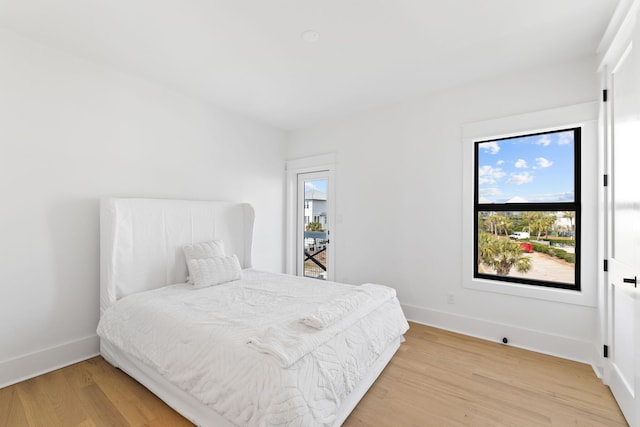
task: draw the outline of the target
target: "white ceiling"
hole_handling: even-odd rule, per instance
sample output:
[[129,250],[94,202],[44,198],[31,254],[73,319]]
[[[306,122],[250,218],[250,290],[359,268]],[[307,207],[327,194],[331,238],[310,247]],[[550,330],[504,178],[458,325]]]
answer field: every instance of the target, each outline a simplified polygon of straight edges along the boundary
[[[594,53],[619,0],[146,0],[0,0],[0,25],[50,45],[200,97],[211,103],[283,129],[300,128],[365,109],[525,68],[533,68]],[[319,40],[313,43],[304,42],[302,32],[310,29],[319,32]]]

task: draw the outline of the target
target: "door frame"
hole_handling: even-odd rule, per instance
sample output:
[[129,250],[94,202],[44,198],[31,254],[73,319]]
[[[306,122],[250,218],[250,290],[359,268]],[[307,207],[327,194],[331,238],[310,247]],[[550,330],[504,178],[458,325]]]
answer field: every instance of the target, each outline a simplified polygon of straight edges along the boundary
[[299,248],[298,235],[298,212],[299,208],[298,197],[298,175],[308,173],[323,172],[328,178],[327,194],[328,200],[327,220],[331,234],[331,242],[327,254],[327,280],[335,280],[336,269],[335,264],[336,233],[335,228],[336,197],[335,190],[335,152],[321,155],[290,160],[286,161],[286,208],[285,273],[293,275],[297,275],[297,257]]

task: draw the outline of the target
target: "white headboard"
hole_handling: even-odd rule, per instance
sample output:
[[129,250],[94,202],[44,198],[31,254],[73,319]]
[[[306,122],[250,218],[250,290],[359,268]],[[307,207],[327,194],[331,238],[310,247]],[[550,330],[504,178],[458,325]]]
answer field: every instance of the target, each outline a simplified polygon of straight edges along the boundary
[[232,202],[121,198],[107,198],[100,201],[100,306],[101,314],[118,299],[130,294],[186,281],[187,269],[182,250],[182,245],[216,239],[223,240],[227,255],[236,254],[243,268],[251,268],[251,252],[254,215],[253,209],[249,204]]

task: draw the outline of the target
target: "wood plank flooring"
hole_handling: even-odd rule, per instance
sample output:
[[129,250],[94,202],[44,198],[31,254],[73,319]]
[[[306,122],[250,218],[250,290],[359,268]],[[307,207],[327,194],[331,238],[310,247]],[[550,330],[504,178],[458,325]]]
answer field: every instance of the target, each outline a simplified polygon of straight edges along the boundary
[[[627,425],[609,390],[595,375],[590,366],[477,339],[417,324],[412,323],[405,342],[382,374],[344,424],[345,427],[368,426],[392,427],[401,426],[622,426]],[[0,390],[0,426],[14,427],[33,426],[191,426],[191,424],[130,377],[110,365],[99,356]]]

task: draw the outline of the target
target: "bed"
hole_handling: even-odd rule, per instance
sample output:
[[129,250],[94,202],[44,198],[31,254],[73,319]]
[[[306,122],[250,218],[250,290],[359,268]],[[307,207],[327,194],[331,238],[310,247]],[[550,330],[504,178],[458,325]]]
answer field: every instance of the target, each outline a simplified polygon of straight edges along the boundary
[[[408,326],[393,289],[375,284],[356,286],[261,271],[252,268],[251,255],[254,215],[252,207],[245,203],[149,199],[107,199],[100,200],[100,322],[98,326],[101,354],[110,363],[127,373],[188,419],[200,426],[340,426],[382,371],[399,347]],[[224,254],[210,259],[185,260],[186,246],[206,243],[222,241]],[[222,270],[219,263],[228,261],[232,267]]]

